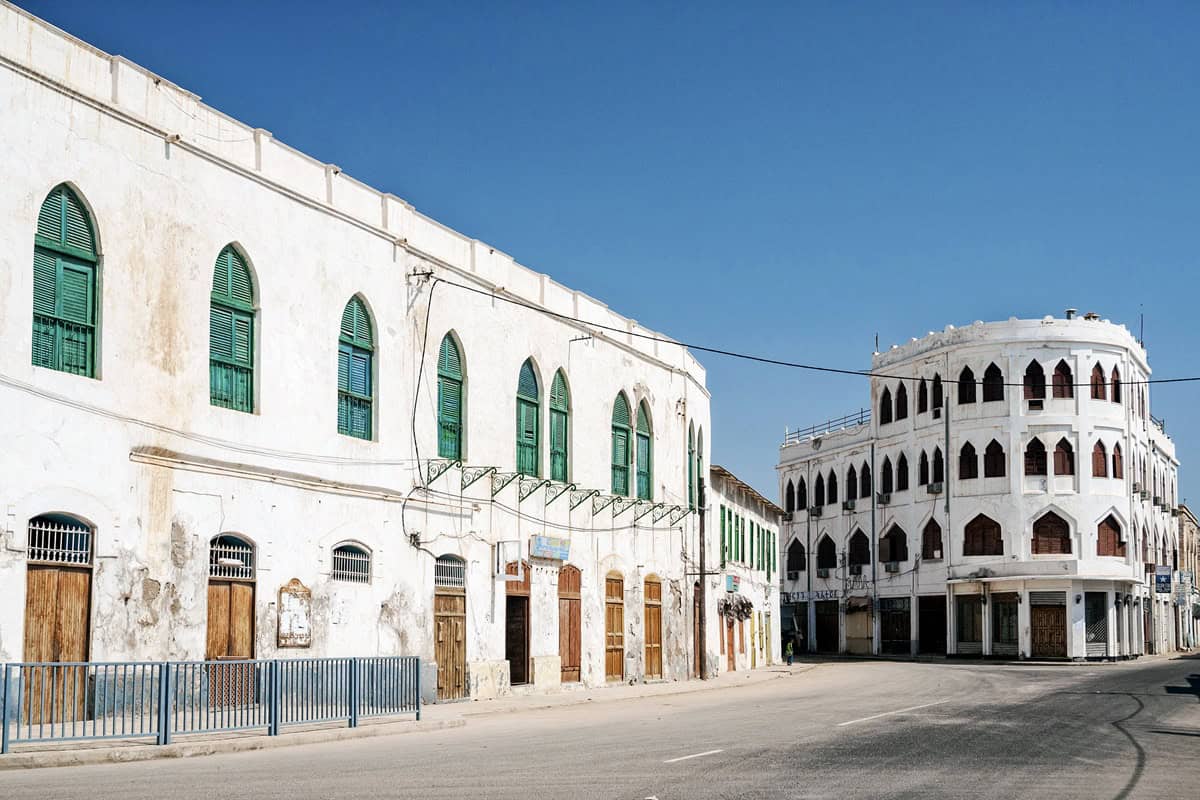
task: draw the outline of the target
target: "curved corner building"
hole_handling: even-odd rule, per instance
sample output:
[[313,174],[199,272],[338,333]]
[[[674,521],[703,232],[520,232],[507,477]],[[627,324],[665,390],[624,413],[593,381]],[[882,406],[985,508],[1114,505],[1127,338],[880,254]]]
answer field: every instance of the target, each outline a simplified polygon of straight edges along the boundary
[[784,515],[782,618],[810,649],[824,652],[975,655],[1020,658],[1121,658],[1174,649],[1182,623],[1168,593],[1155,592],[1155,573],[1177,568],[1177,459],[1162,422],[1150,415],[1147,351],[1125,328],[1091,314],[1079,319],[1070,311],[1066,319],[1016,320],[948,328],[874,355],[870,410],[789,434],[780,449],[779,476]]

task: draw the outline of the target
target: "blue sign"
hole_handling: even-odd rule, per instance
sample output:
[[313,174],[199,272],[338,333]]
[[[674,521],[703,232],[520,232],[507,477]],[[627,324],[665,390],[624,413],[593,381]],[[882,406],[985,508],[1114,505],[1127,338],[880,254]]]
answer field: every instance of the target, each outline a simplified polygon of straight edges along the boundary
[[1159,565],[1156,569],[1155,581],[1156,593],[1170,593],[1172,580],[1172,571],[1170,566]]
[[530,551],[532,557],[564,561],[569,559],[570,540],[542,535],[536,535],[531,538]]
[[740,577],[735,575],[726,575],[726,592],[735,592],[739,591],[740,585]]

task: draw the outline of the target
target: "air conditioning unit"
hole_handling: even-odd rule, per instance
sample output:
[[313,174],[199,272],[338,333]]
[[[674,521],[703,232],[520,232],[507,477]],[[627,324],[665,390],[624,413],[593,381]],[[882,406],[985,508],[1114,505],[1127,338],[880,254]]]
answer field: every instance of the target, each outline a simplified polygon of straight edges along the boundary
[[1170,512],[1172,517],[1177,517],[1180,515],[1180,511],[1178,507],[1171,507]]
[[847,500],[842,503],[843,510],[847,511],[851,511],[855,510],[856,505],[856,501],[851,499],[852,500]]
[[849,567],[849,575],[861,575],[863,570],[861,564],[850,564]]
[[785,512],[781,518],[783,522],[789,522],[793,521],[793,512]]
[[1140,499],[1143,501],[1147,500],[1150,496],[1149,491],[1143,489],[1140,493]]
[[1041,399],[1032,399],[1028,401],[1028,408],[1031,410],[1042,410],[1044,406],[1044,401]]
[[939,550],[932,551],[932,556],[931,560],[942,560],[942,552],[943,551]]
[[940,494],[943,490],[943,482],[932,482],[927,485],[927,490],[929,494],[935,495]]
[[799,579],[799,571],[790,571],[786,573],[786,579],[790,581],[794,581]]
[[940,419],[942,414],[942,410],[939,406],[932,409],[932,419]]
[[899,562],[891,561],[885,563],[885,571],[889,573],[898,573],[900,568]]
[[1154,496],[1152,501],[1154,506],[1159,506],[1163,505],[1162,498],[1159,496]]
[[814,506],[809,509],[810,515],[814,517],[820,517],[822,514],[822,506]]
[[830,575],[830,568],[817,568],[817,574],[819,578],[828,578]]
[[1140,482],[1133,482],[1132,487],[1132,492],[1135,494],[1141,493],[1142,489]]
[[889,505],[891,501],[891,493],[878,493],[877,498],[879,505]]

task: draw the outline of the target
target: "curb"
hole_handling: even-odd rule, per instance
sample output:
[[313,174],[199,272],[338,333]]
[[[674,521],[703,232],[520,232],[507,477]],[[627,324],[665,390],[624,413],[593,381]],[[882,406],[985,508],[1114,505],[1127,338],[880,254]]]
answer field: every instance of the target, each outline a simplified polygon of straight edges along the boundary
[[179,742],[164,746],[142,744],[66,750],[14,752],[0,758],[0,771],[78,766],[134,762],[171,758],[181,758],[272,749],[301,745],[429,732],[466,726],[466,720],[454,718],[441,720],[383,722],[364,725],[356,728],[328,728],[290,732],[274,737],[261,735]]

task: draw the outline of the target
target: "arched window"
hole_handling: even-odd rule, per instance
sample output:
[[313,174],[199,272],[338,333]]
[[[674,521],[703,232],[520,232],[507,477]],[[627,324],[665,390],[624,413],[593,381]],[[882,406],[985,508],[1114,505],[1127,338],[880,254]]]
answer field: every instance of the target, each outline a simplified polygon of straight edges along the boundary
[[611,423],[612,435],[611,459],[612,493],[619,496],[626,496],[630,495],[629,474],[631,455],[632,420],[629,405],[624,392],[619,392],[614,401]]
[[825,490],[824,479],[822,475],[818,474],[814,484],[814,506],[819,507],[825,505]]
[[799,539],[794,539],[789,546],[787,552],[786,571],[789,573],[796,573],[805,571],[806,567],[806,562],[804,546]]
[[829,504],[833,505],[838,502],[838,482],[836,473],[831,470],[828,478],[826,490],[827,492],[827,500]]
[[893,491],[894,481],[892,464],[889,457],[885,457],[881,469],[881,493],[890,495]]
[[945,472],[943,455],[940,447],[936,447],[933,456],[933,469],[932,478],[934,483],[940,483],[944,481]]
[[926,453],[923,449],[919,457],[918,472],[918,485],[921,486],[929,484],[929,461]]
[[858,496],[858,483],[857,472],[852,464],[848,469],[846,479],[846,500],[856,500]]
[[1121,536],[1121,527],[1113,516],[1109,515],[1099,523],[1097,530],[1097,556],[1126,557],[1126,545]]
[[1032,361],[1028,366],[1025,372],[1024,379],[1024,398],[1027,400],[1037,400],[1045,398],[1045,379],[1044,370],[1038,361]]
[[71,188],[63,184],[52,189],[40,208],[35,235],[32,350],[32,365],[95,378],[95,355],[98,331],[96,327],[98,251],[93,223],[82,201]]
[[1092,464],[1093,477],[1103,478],[1108,477],[1108,456],[1105,446],[1102,441],[1097,441],[1094,446]]
[[518,473],[529,476],[540,476],[540,391],[539,382],[531,359],[526,359],[520,368],[516,398],[516,465]]
[[801,510],[807,510],[808,506],[807,488],[805,480],[802,476],[798,481],[797,488],[797,508]]
[[978,477],[978,459],[976,451],[971,442],[966,442],[960,450],[959,463],[959,475],[960,479],[973,479]]
[[1060,360],[1054,370],[1052,392],[1054,398],[1070,398],[1074,396],[1073,375],[1070,367],[1065,360]]
[[1028,476],[1043,476],[1047,475],[1047,457],[1046,448],[1036,436],[1028,444],[1025,451],[1025,474]]
[[438,378],[438,407],[437,411],[438,431],[438,453],[440,458],[461,460],[464,429],[463,399],[464,380],[460,350],[453,336],[448,332],[442,339],[440,347],[437,372]]
[[832,539],[827,535],[823,535],[818,544],[817,557],[817,569],[834,569],[837,565],[837,556],[836,547]]
[[254,412],[254,289],[250,269],[243,255],[232,245],[227,245],[219,254],[215,264],[210,303],[210,401],[212,405],[245,412]]
[[976,386],[974,372],[968,367],[964,367],[958,379],[958,404],[972,404],[976,402]]
[[637,462],[637,498],[645,500],[653,499],[653,463],[651,429],[648,408],[644,399],[639,405],[636,436],[637,446],[636,450]]
[[1114,365],[1111,375],[1111,400],[1115,403],[1122,403],[1121,390],[1121,379],[1118,367]]
[[918,383],[917,402],[917,413],[926,413],[928,410],[928,389],[926,380],[922,377]]
[[898,457],[896,469],[896,491],[907,491],[909,488],[909,469],[907,459],[905,454],[901,453]]
[[981,514],[970,521],[964,529],[964,556],[982,556],[1003,555],[1003,544],[1002,533],[1000,525],[989,517]]
[[939,374],[935,373],[932,383],[931,398],[931,408],[938,409],[942,408],[943,402],[943,393],[942,382]]
[[893,416],[892,397],[890,388],[885,387],[880,399],[879,412],[880,424],[887,424],[892,422]]
[[938,560],[942,558],[942,531],[937,521],[931,518],[924,527],[922,534],[922,560]]
[[903,562],[908,560],[907,535],[899,525],[893,525],[879,542],[879,562]]
[[255,548],[251,543],[238,536],[230,534],[221,534],[210,539],[209,556],[209,577],[227,580],[253,581],[256,577]]
[[1004,382],[1003,375],[999,367],[994,363],[990,363],[985,371],[982,383],[982,398],[983,402],[1003,401],[1004,397]]
[[859,473],[860,487],[859,496],[865,499],[871,499],[872,485],[870,466],[864,461]]
[[438,557],[435,562],[434,583],[436,588],[450,588],[465,589],[465,573],[466,567],[465,560],[458,556],[450,554],[445,554]]
[[866,565],[870,564],[871,557],[869,540],[863,531],[857,529],[850,537],[848,545],[848,562],[852,567]]
[[[694,509],[696,501],[696,485],[695,444],[694,429],[692,423],[689,423],[688,434],[687,471],[688,475],[687,484],[687,492],[689,508]],[[789,508],[788,511],[793,510]]]
[[1003,477],[1006,473],[1006,457],[1003,447],[997,440],[993,439],[989,443],[985,450],[984,459],[984,478],[997,477]]
[[1119,442],[1114,444],[1112,459],[1112,477],[1115,479],[1123,479],[1123,460],[1122,451]]
[[61,514],[46,514],[31,519],[28,526],[28,536],[26,552],[28,562],[47,564],[90,565],[93,559],[93,531],[90,525],[72,516]]
[[346,305],[343,312],[339,337],[338,384],[338,433],[368,440],[372,438],[373,372],[373,354],[374,346],[372,325],[364,303],[355,295]]
[[1056,475],[1075,475],[1075,464],[1073,446],[1063,437],[1056,445],[1054,455],[1054,470]]
[[1103,400],[1107,399],[1107,383],[1105,375],[1098,361],[1093,368],[1090,381],[1091,399],[1099,400]]
[[1067,522],[1053,512],[1048,512],[1034,522],[1031,549],[1033,555],[1058,555],[1071,553],[1071,543],[1070,528]]
[[332,566],[330,576],[331,580],[345,581],[359,583],[370,583],[371,577],[371,557],[369,551],[364,547],[355,543],[344,543],[335,547],[332,551]]
[[558,369],[552,384],[550,399],[550,479],[566,483],[569,479],[569,451],[570,395],[563,369]]
[[796,507],[795,487],[792,481],[789,479],[785,485],[784,502],[785,511],[791,513],[795,511]]
[[902,381],[897,388],[895,396],[895,420],[907,419],[908,409],[907,389]]

